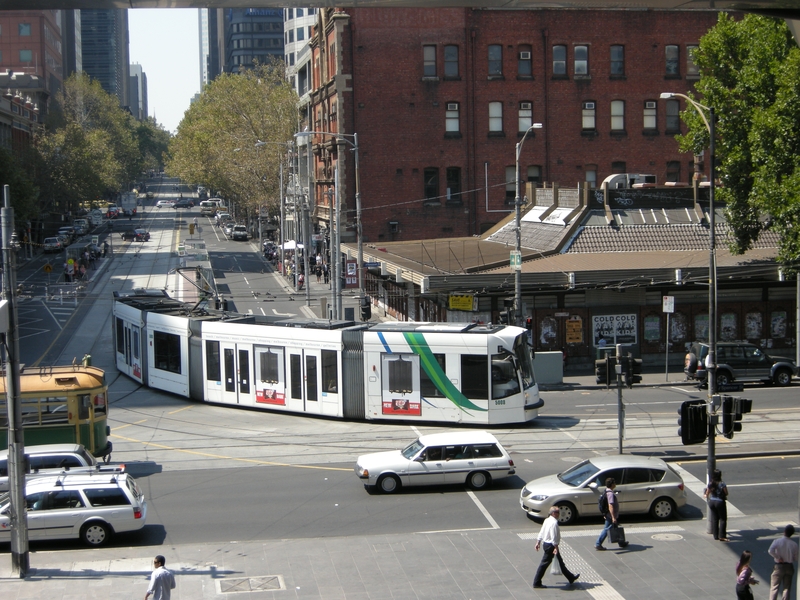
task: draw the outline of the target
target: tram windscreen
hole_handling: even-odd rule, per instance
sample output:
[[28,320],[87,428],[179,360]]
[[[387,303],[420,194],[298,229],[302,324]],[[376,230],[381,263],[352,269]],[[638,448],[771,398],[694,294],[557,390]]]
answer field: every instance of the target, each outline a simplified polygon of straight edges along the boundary
[[514,342],[514,353],[517,359],[518,367],[522,376],[523,387],[526,389],[533,387],[535,384],[534,370],[533,369],[531,348],[528,342],[527,333],[518,335]]

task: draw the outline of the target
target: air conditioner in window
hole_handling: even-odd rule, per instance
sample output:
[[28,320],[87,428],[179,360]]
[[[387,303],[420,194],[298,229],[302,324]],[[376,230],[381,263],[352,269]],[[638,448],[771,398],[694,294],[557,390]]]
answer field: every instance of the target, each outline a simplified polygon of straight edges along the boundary
[[459,107],[458,103],[448,103],[447,106],[447,110],[450,111],[458,111]]
[[595,108],[595,102],[586,102],[584,103],[583,104],[583,109],[588,110],[594,110]]
[[647,101],[649,102],[645,102],[645,108],[648,109],[655,109],[656,107],[656,102],[654,101]]
[[520,110],[531,110],[532,108],[532,103],[528,102],[523,102],[521,103],[520,104]]
[[520,52],[519,55],[520,60],[530,60],[531,58],[531,52]]

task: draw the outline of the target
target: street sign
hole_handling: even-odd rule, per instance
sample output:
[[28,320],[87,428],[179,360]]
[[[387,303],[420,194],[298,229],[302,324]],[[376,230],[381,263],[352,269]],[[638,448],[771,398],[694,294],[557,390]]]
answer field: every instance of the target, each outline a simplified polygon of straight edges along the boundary
[[716,392],[742,392],[744,389],[744,383],[729,383],[728,384],[720,385],[721,384],[716,385]]
[[366,268],[378,268],[382,265],[381,264],[380,262],[363,262],[363,267]]
[[510,266],[512,270],[519,271],[521,270],[521,252],[517,251],[510,251]]
[[53,268],[53,267],[50,263],[46,263],[43,268],[44,272],[49,274],[50,273],[52,272]]
[[662,311],[665,313],[674,313],[674,296],[662,296]]

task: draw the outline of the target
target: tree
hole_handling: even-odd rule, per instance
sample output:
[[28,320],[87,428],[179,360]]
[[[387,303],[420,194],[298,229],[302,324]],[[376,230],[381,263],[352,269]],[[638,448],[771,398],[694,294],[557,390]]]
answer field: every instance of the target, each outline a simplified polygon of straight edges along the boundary
[[139,172],[150,170],[158,171],[162,170],[168,150],[171,134],[167,131],[152,118],[149,117],[144,120],[137,123],[135,134],[139,149],[140,157]]
[[[701,103],[714,108],[717,116],[716,133],[717,173],[722,185],[717,191],[717,198],[725,202],[727,218],[733,232],[732,251],[741,254],[751,247],[762,231],[772,228],[780,235],[779,262],[790,266],[800,260],[800,51],[784,21],[749,14],[739,21],[721,12],[717,25],[702,38],[693,57],[702,75],[695,87]],[[694,109],[689,107],[681,114],[689,129],[688,134],[678,137],[682,151],[698,152],[708,145],[708,132]]]
[[37,215],[36,200],[38,191],[28,172],[23,165],[35,158],[35,151],[27,145],[13,154],[4,148],[0,146],[0,191],[4,185],[9,185],[12,205],[15,210],[15,220],[18,226],[28,220],[35,219]]
[[[275,60],[267,64],[255,64],[253,68],[238,74],[223,74],[206,87],[199,100],[192,104],[178,128],[177,134],[171,143],[167,171],[171,175],[218,190],[224,195],[237,197],[244,206],[253,209],[261,205],[277,206],[279,196],[279,164],[286,154],[287,144],[296,130],[298,117],[297,108],[298,97],[286,77],[283,62]],[[255,146],[258,141],[268,142],[258,148]]]

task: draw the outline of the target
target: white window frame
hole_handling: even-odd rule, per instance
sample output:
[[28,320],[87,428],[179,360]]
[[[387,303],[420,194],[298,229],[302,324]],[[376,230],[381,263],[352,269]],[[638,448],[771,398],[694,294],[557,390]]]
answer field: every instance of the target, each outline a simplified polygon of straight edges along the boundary
[[625,102],[622,100],[613,100],[610,107],[611,125],[611,131],[625,131]]
[[456,133],[460,132],[460,107],[459,103],[447,103],[446,109],[446,133]]
[[503,102],[490,102],[488,107],[489,111],[489,132],[503,132]]
[[533,122],[532,117],[532,102],[521,102],[519,106],[518,123],[518,131],[522,133],[526,132],[531,127]]
[[[589,60],[589,45],[577,45],[573,47],[574,61],[574,76],[585,76],[589,75],[589,68],[588,64]],[[584,54],[584,58],[579,58],[579,54]]]

